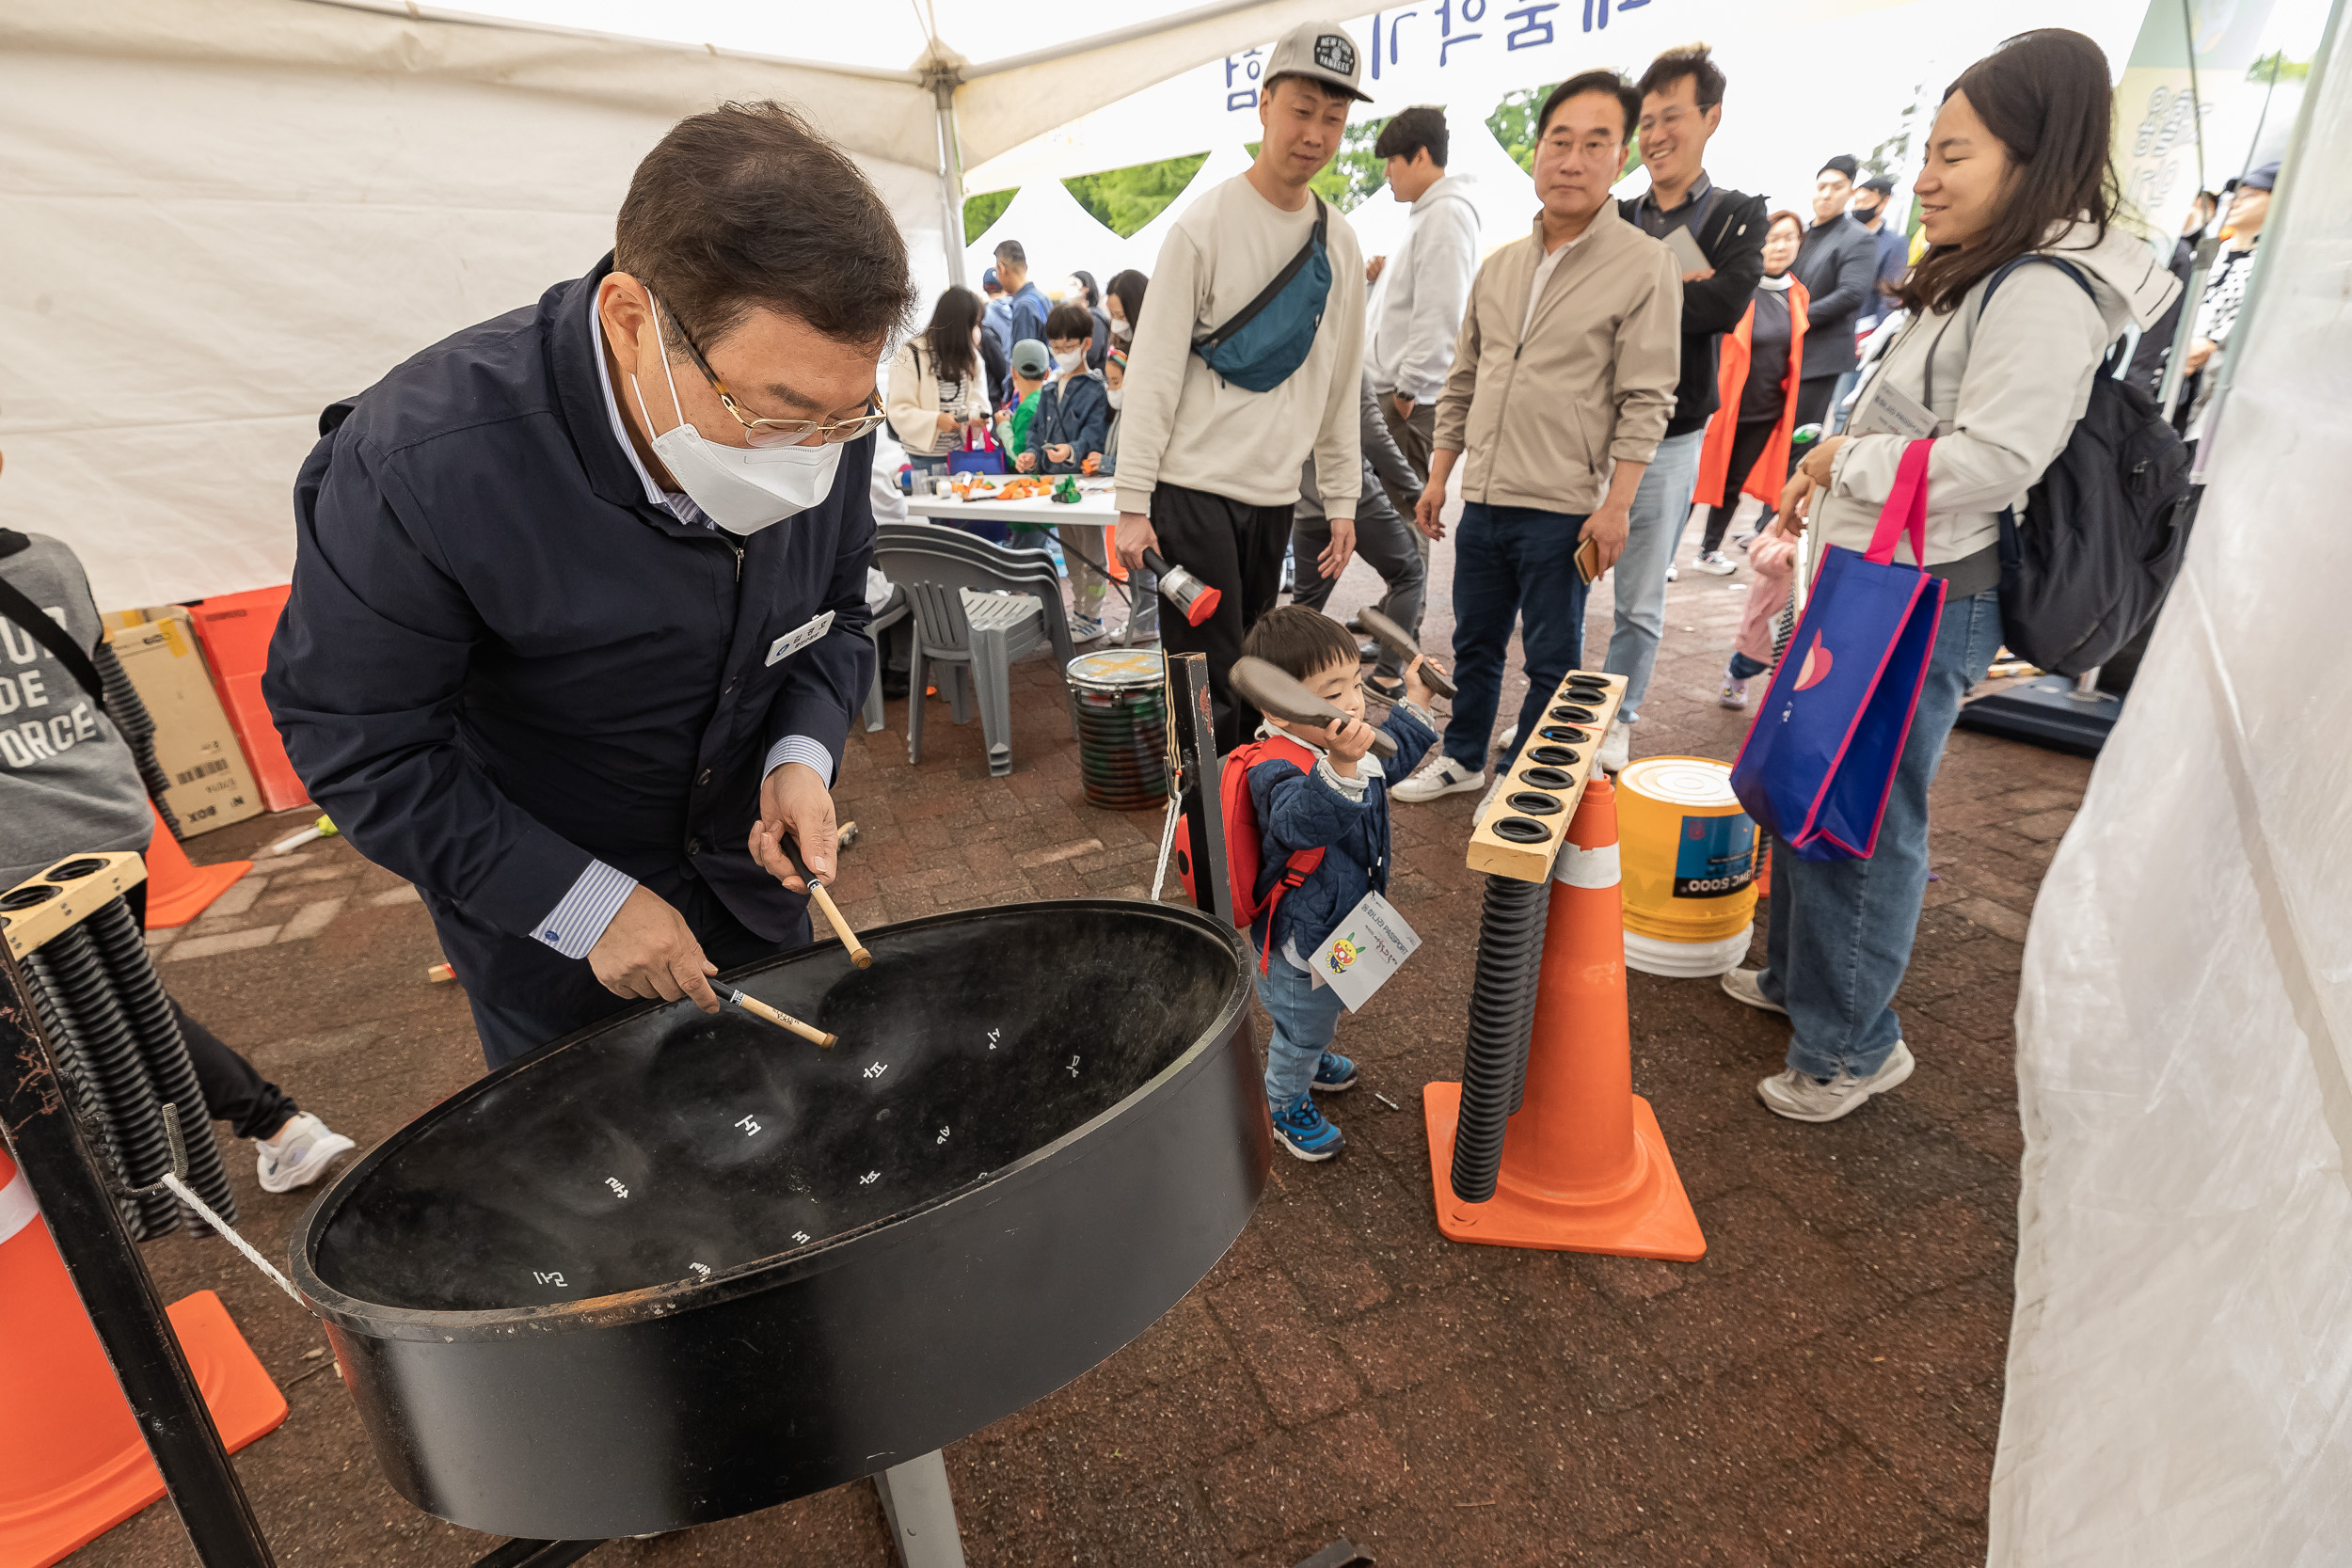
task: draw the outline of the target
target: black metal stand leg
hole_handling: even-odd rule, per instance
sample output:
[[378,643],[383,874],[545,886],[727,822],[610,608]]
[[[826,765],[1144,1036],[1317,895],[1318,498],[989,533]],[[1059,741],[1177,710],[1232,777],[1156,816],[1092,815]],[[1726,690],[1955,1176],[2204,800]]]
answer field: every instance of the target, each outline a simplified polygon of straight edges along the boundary
[[1190,829],[1187,849],[1193,867],[1196,903],[1203,911],[1230,924],[1233,903],[1227,875],[1225,827],[1221,819],[1219,761],[1216,748],[1206,656],[1202,654],[1173,654],[1166,658],[1168,710],[1176,734],[1180,766],[1184,780],[1184,804]]
[[200,1560],[209,1568],[275,1568],[272,1555],[111,1193],[64,1099],[64,1091],[16,961],[0,944],[0,1123],[13,1157],[41,1207],[41,1213]]
[[950,1490],[942,1454],[937,1449],[878,1474],[873,1479],[904,1568],[966,1568]]
[[510,1542],[477,1561],[473,1568],[561,1568],[580,1560],[605,1543],[601,1541],[545,1541],[517,1539]]

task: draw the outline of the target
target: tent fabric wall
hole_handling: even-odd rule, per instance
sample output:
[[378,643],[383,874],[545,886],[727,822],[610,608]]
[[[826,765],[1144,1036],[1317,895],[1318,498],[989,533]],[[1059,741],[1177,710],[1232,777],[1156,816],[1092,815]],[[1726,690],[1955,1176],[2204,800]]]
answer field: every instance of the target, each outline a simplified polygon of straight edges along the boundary
[[2352,1562],[2352,690],[2328,668],[2352,552],[2342,513],[2352,460],[2338,426],[2352,399],[2352,35],[2339,13],[2263,245],[2256,292],[2230,346],[2236,360],[2191,553],[2076,818],[2042,883],[2026,946],[2017,1022],[2024,1162],[2015,1318],[1990,1518],[1993,1568],[2140,1568],[2152,1564],[2279,1568]]
[[1086,209],[1060,181],[1048,178],[1023,186],[988,230],[966,248],[967,285],[977,289],[984,270],[993,265],[993,247],[1007,239],[1022,244],[1034,283],[1051,294],[1073,270],[1090,270],[1099,284],[1129,263],[1130,244]]

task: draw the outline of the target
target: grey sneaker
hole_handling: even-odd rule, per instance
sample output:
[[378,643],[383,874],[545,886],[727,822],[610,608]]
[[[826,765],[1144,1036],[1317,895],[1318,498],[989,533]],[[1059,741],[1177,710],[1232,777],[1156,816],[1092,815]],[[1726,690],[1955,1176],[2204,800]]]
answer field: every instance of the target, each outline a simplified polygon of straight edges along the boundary
[[1722,990],[1735,1000],[1755,1008],[1787,1016],[1787,1008],[1765,996],[1760,990],[1760,970],[1735,969],[1721,975]]
[[1613,773],[1621,771],[1629,762],[1630,726],[1620,718],[1613,721],[1596,757],[1597,766],[1605,772]]
[[1872,1096],[1899,1086],[1912,1075],[1915,1063],[1906,1045],[1899,1039],[1880,1069],[1865,1078],[1847,1072],[1825,1082],[1791,1069],[1760,1081],[1756,1089],[1767,1109],[1786,1118],[1816,1123],[1837,1120],[1858,1108]]
[[256,1141],[259,1183],[266,1193],[282,1194],[311,1183],[325,1174],[337,1158],[357,1147],[350,1137],[333,1132],[317,1116],[305,1112],[291,1117],[271,1138]]
[[1409,803],[1432,800],[1446,795],[1479,789],[1486,784],[1484,770],[1473,771],[1463,768],[1450,758],[1441,756],[1438,762],[1395,786],[1391,792],[1392,799]]

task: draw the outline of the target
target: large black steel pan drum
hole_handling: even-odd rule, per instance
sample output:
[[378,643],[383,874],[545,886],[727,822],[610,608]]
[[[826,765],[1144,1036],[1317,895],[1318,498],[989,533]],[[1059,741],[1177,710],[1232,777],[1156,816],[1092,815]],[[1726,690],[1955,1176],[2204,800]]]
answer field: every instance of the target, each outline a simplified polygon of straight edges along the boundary
[[1235,931],[1190,910],[1121,900],[1027,904],[934,917],[865,933],[875,964],[857,972],[837,946],[810,949],[732,976],[744,990],[841,1037],[828,1052],[730,1007],[713,1019],[682,1003],[639,1009],[490,1074],[393,1136],[322,1195],[294,1240],[293,1278],[323,1319],[383,1467],[402,1494],[430,1513],[486,1532],[547,1539],[611,1539],[723,1519],[877,1471],[943,1446],[1033,1402],[1114,1353],[1185,1295],[1237,1238],[1264,1185],[1272,1145],[1246,1007],[1248,957]]

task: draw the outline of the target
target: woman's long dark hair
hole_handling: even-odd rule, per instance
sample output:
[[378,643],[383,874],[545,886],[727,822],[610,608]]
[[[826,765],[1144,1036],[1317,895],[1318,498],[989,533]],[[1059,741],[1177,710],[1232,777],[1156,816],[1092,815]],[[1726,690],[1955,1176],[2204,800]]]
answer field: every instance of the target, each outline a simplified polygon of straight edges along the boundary
[[921,338],[932,360],[934,376],[959,378],[969,384],[981,373],[973,343],[973,333],[982,325],[986,306],[982,296],[970,289],[951,286],[941,294]]
[[1143,306],[1148,279],[1145,274],[1128,268],[1113,276],[1108,281],[1107,292],[1118,298],[1121,304],[1123,314],[1132,333],[1138,320]]
[[2012,161],[1991,224],[1979,242],[1968,247],[1935,245],[1923,256],[1893,295],[1913,311],[1946,311],[1955,307],[1968,289],[2006,262],[2041,247],[2057,226],[2083,219],[2096,224],[2100,240],[2118,216],[2122,198],[2110,156],[2114,110],[2107,61],[2095,42],[2076,31],[2049,27],[2016,35],[1969,68],[1947,89],[1946,100],[1961,92]]

